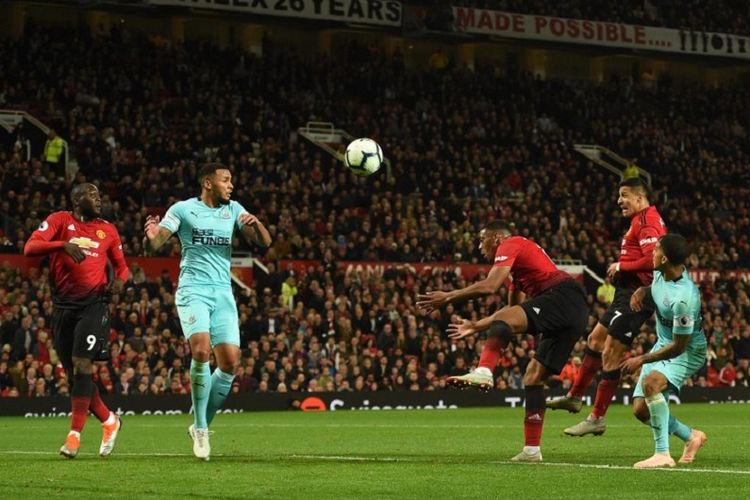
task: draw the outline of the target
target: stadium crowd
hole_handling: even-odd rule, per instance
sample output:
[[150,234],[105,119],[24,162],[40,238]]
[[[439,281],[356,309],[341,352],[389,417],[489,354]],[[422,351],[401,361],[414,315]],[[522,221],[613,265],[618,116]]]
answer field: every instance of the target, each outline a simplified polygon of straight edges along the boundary
[[[487,220],[500,216],[514,221],[518,233],[533,238],[555,258],[579,259],[600,276],[616,257],[625,224],[615,204],[617,179],[585,163],[571,151],[577,142],[606,144],[651,172],[656,190],[653,197],[671,230],[685,234],[695,245],[691,267],[725,270],[716,281],[701,283],[705,300],[704,325],[711,344],[709,364],[692,383],[703,385],[747,385],[750,354],[750,301],[745,281],[730,277],[729,270],[750,268],[748,130],[750,99],[741,87],[708,87],[664,79],[639,82],[617,77],[600,84],[540,79],[508,67],[487,66],[474,71],[452,65],[440,70],[407,67],[400,53],[386,56],[374,48],[350,43],[329,56],[308,57],[266,41],[263,58],[198,42],[179,47],[122,31],[107,37],[58,29],[40,29],[19,41],[1,41],[0,106],[30,109],[58,128],[67,140],[80,168],[73,180],[36,158],[28,162],[11,146],[0,150],[2,249],[15,254],[48,212],[67,209],[71,182],[94,181],[103,189],[103,216],[118,225],[126,255],[140,255],[144,216],[163,212],[172,202],[197,194],[196,167],[215,158],[234,169],[235,198],[267,223],[275,242],[265,255],[270,274],[257,273],[253,290],[236,289],[244,354],[234,391],[442,389],[446,375],[466,372],[478,360],[482,339],[451,343],[444,334],[451,315],[484,316],[503,304],[503,294],[424,317],[414,307],[416,292],[464,285],[455,274],[417,275],[404,270],[346,274],[340,260],[480,262],[475,235]],[[128,394],[189,392],[187,368],[190,355],[174,311],[174,285],[167,276],[149,277],[135,266],[125,292],[112,298],[112,358],[99,366],[96,378],[102,392]],[[66,393],[68,386],[50,340],[51,292],[45,268],[24,276],[7,264],[0,269],[0,394],[29,396]],[[391,159],[386,171],[367,179],[348,174],[337,161],[293,134],[297,127],[312,119],[332,121],[355,135],[374,137]],[[509,350],[496,370],[498,387],[520,388],[522,374],[534,350],[534,338],[524,338]],[[585,344],[579,342],[564,373],[550,385],[569,385]],[[319,262],[302,274],[277,268],[281,259],[309,259]],[[656,337],[647,325],[634,345],[633,352],[649,349]],[[591,326],[605,308],[592,288]],[[176,238],[162,254],[179,256]],[[237,238],[236,250],[252,250]]]

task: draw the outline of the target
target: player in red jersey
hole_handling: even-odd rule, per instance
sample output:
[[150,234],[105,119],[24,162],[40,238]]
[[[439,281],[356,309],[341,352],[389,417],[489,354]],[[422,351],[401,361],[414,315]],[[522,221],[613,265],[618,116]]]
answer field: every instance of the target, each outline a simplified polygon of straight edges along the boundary
[[[53,282],[53,299],[54,307],[52,324],[55,347],[71,383],[72,416],[71,429],[59,453],[72,459],[79,453],[80,435],[90,410],[102,423],[103,435],[100,447],[100,456],[107,456],[112,452],[121,423],[120,418],[110,411],[102,400],[92,378],[92,362],[99,352],[106,352],[110,321],[107,300],[110,292],[119,292],[130,274],[123,255],[120,237],[114,225],[99,218],[101,210],[99,190],[93,184],[78,184],[71,190],[72,212],[54,212],[32,233],[23,250],[26,256],[49,255],[50,274]],[[113,264],[115,276],[113,280],[108,280],[108,260]]]
[[630,228],[623,238],[619,261],[608,266],[607,274],[612,278],[616,288],[614,300],[590,334],[582,366],[568,394],[547,402],[547,407],[553,409],[565,409],[576,414],[582,407],[582,397],[598,370],[602,369],[601,379],[598,385],[592,414],[583,421],[564,430],[566,435],[581,436],[588,434],[600,435],[606,430],[605,415],[619,384],[620,376],[620,367],[624,354],[638,334],[642,325],[654,311],[646,309],[636,312],[630,308],[630,300],[636,288],[651,285],[653,274],[653,253],[659,238],[666,233],[666,227],[657,209],[649,204],[647,186],[637,177],[620,182],[618,203],[624,217],[631,217]]
[[549,375],[561,373],[576,342],[586,331],[589,310],[584,289],[581,284],[565,272],[560,271],[540,246],[528,239],[511,235],[507,225],[501,221],[493,221],[480,232],[480,250],[487,259],[494,259],[494,264],[486,278],[465,288],[449,292],[437,291],[418,296],[417,305],[426,312],[445,305],[496,292],[508,278],[512,278],[507,305],[490,316],[475,322],[463,319],[450,325],[448,331],[451,338],[458,339],[489,329],[488,335],[482,351],[478,368],[466,375],[448,378],[450,385],[488,390],[494,386],[493,370],[514,334],[532,333],[540,336],[535,356],[527,367],[524,378],[526,412],[524,422],[525,445],[523,451],[514,457],[512,461],[542,461],[540,445],[545,409],[544,382]]

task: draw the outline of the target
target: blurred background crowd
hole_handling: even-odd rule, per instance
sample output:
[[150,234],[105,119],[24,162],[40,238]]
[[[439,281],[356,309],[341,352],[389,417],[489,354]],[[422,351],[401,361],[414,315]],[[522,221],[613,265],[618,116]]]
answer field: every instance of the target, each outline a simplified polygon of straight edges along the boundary
[[[481,318],[506,303],[503,293],[424,316],[415,309],[416,293],[466,286],[466,279],[451,272],[420,274],[404,269],[346,272],[341,260],[482,263],[475,237],[485,222],[498,217],[513,221],[516,233],[532,238],[557,259],[578,259],[601,277],[618,254],[619,241],[627,225],[616,206],[618,178],[594,167],[571,150],[574,143],[607,144],[651,173],[655,190],[652,195],[670,230],[684,234],[694,246],[690,267],[722,271],[716,280],[701,283],[704,300],[704,328],[710,342],[708,365],[689,383],[704,386],[748,385],[750,299],[746,282],[730,272],[750,268],[749,168],[750,95],[743,86],[705,86],[662,79],[638,80],[624,74],[598,83],[537,78],[510,65],[468,68],[450,63],[407,69],[399,50],[387,55],[374,46],[351,42],[332,53],[309,57],[266,39],[262,57],[205,43],[177,45],[116,29],[107,37],[67,28],[29,28],[32,34],[16,41],[0,38],[0,107],[27,109],[54,125],[76,158],[80,170],[70,179],[58,164],[22,154],[24,130],[0,149],[0,252],[20,253],[28,236],[51,211],[71,209],[67,193],[75,182],[96,182],[103,194],[103,216],[118,226],[126,255],[140,255],[143,223],[147,214],[160,214],[175,201],[199,194],[195,171],[205,160],[219,160],[234,170],[234,198],[267,223],[274,242],[264,254],[237,237],[234,249],[260,256],[270,272],[255,271],[252,288],[236,287],[243,353],[234,388],[236,392],[427,390],[444,389],[446,376],[464,373],[477,363],[483,339],[453,342],[444,333],[452,315]],[[176,316],[173,283],[168,274],[149,276],[135,264],[124,292],[113,297],[110,360],[99,364],[95,377],[102,393],[139,395],[189,392],[189,351]],[[0,267],[0,395],[28,397],[67,393],[69,387],[50,338],[51,288],[45,266],[25,275],[6,263]],[[372,178],[352,176],[334,159],[294,133],[307,120],[331,120],[354,135],[371,137],[381,144],[391,164]],[[627,1],[597,12],[608,19],[672,26],[706,21],[682,18],[679,13],[704,11],[658,1],[660,17],[633,10]],[[498,388],[520,388],[524,368],[535,352],[533,337],[512,344],[496,369]],[[514,11],[553,9],[556,15],[589,16],[582,2],[467,2]],[[728,30],[746,31],[747,7],[730,0],[726,19],[713,18]],[[591,327],[604,311],[611,294],[607,284],[590,287]],[[547,384],[566,387],[575,376],[585,343],[580,341],[562,375]],[[648,350],[656,340],[652,325],[645,325],[633,346],[633,354]],[[303,272],[293,272],[284,263],[288,258],[315,261]],[[177,258],[181,249],[175,237],[161,254]]]

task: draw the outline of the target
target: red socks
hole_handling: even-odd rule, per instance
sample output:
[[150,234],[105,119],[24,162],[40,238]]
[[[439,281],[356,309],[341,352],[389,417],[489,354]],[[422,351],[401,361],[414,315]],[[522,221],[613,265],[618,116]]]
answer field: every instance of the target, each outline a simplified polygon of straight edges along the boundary
[[592,415],[595,418],[599,418],[605,416],[606,413],[618,386],[619,386],[620,376],[620,370],[613,370],[615,371],[603,372],[602,374],[602,378],[599,383],[597,389]]
[[73,380],[73,386],[71,392],[72,407],[71,430],[80,433],[84,427],[91,403],[93,387],[93,382],[91,374],[83,374],[79,373],[74,375]]
[[88,415],[90,402],[91,397],[79,396],[72,396],[72,416],[71,429],[72,431],[81,432],[85,424],[86,419]]
[[494,337],[489,337],[486,341],[480,356],[479,367],[484,367],[493,372],[507,344],[501,339]]
[[524,426],[525,446],[540,446],[542,432],[545,412],[545,405],[543,389],[543,385],[537,385],[533,386],[527,386],[525,389],[526,396]]
[[89,409],[97,418],[101,423],[105,422],[109,418],[110,410],[102,400],[97,386],[94,383],[93,388],[93,392],[91,396],[90,402]]
[[571,396],[581,398],[590,384],[594,377],[601,368],[602,364],[602,360],[601,353],[594,351],[587,347],[586,347],[583,361],[580,369],[574,383],[569,392]]

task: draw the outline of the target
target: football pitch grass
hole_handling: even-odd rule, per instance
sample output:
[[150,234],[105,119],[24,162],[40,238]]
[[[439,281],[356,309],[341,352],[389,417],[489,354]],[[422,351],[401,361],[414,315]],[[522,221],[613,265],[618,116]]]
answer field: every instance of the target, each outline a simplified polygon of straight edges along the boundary
[[[496,408],[426,411],[376,411],[247,413],[217,416],[213,426],[211,461],[202,463],[192,456],[192,444],[185,431],[192,419],[187,415],[126,417],[114,454],[106,459],[97,455],[101,431],[97,421],[89,417],[78,458],[70,461],[56,454],[68,430],[68,418],[31,419],[0,417],[0,499],[60,497],[95,498],[447,498],[750,498],[750,405],[673,405],[677,417],[707,432],[709,439],[693,464],[669,470],[632,470],[632,463],[652,455],[653,445],[650,429],[633,418],[629,408],[616,404],[608,412],[608,431],[601,437],[572,438],[562,435],[562,429],[580,420],[587,410],[578,415],[547,411],[543,441],[544,464],[517,464],[508,462],[522,447],[522,409]],[[671,437],[672,456],[678,459],[682,451],[682,442]]]

